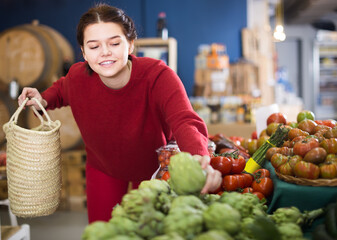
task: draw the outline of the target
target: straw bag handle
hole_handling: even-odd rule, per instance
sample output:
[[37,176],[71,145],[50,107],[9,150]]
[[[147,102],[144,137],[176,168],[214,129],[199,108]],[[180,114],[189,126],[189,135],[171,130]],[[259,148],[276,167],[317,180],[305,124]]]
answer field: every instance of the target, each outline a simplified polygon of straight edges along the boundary
[[[16,122],[14,123],[16,124],[18,120],[18,117],[21,112],[25,106],[29,99],[30,98],[26,98],[23,103],[19,107],[13,115],[10,120],[10,122],[12,121]],[[49,126],[52,122],[47,112],[40,102],[35,98],[32,98],[39,106],[42,111],[47,119],[48,121]],[[41,122],[42,124],[44,120],[40,113],[38,112],[34,106],[31,106],[31,107],[38,118],[39,118]]]

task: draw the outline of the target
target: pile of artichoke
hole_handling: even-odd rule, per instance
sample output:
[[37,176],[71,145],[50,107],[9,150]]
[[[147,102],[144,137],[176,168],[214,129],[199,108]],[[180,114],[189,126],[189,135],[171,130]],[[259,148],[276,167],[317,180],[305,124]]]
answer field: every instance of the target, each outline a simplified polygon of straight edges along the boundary
[[221,195],[212,194],[200,195],[200,191],[205,183],[206,176],[199,163],[189,153],[180,153],[171,158],[169,169],[171,177],[168,182],[162,180],[154,179],[142,182],[138,189],[132,190],[123,197],[122,202],[114,207],[111,218],[109,222],[98,221],[90,224],[86,227],[82,235],[82,240],[181,240],[185,239],[206,240],[243,240],[266,239],[286,239],[304,239],[300,228],[295,238],[291,238],[288,233],[277,227],[277,223],[267,214],[265,203],[260,201],[258,197],[250,193],[242,194],[235,192],[226,192]]

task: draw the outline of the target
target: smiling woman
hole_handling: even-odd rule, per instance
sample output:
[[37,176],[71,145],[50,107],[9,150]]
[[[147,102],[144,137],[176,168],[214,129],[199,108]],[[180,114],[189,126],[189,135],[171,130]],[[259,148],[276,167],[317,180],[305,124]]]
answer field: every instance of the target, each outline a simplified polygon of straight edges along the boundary
[[[19,98],[20,106],[26,97],[30,98],[35,97],[49,110],[66,106],[70,106],[86,147],[87,156],[86,169],[86,188],[89,223],[99,220],[108,221],[111,217],[111,211],[127,191],[130,181],[133,188],[137,188],[141,181],[150,179],[158,167],[157,155],[156,150],[171,140],[176,140],[180,150],[195,155],[200,155],[200,161],[204,169],[209,169],[206,182],[201,192],[205,193],[217,189],[221,183],[221,174],[209,166],[208,137],[206,125],[194,111],[190,103],[183,85],[177,74],[162,61],[145,57],[137,57],[131,54],[134,46],[134,41],[137,36],[133,21],[120,9],[105,4],[101,4],[92,8],[81,17],[77,30],[77,40],[81,48],[85,61],[73,64],[66,76],[59,79],[49,88],[41,94],[35,88],[24,88]],[[33,105],[39,109],[35,102],[29,100],[26,105]]]

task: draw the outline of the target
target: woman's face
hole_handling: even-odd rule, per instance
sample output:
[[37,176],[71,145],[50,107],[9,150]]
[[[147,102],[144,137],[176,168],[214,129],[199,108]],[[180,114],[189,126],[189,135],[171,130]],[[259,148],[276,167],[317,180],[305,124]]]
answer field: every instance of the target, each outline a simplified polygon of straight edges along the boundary
[[120,25],[110,22],[107,23],[103,22],[92,24],[87,26],[84,31],[84,41],[82,49],[83,56],[84,58],[92,69],[94,71],[100,76],[102,80],[106,79],[105,80],[113,78],[118,77],[120,73],[127,70],[127,65],[128,55],[132,53],[134,45],[133,41],[129,42],[124,34]]

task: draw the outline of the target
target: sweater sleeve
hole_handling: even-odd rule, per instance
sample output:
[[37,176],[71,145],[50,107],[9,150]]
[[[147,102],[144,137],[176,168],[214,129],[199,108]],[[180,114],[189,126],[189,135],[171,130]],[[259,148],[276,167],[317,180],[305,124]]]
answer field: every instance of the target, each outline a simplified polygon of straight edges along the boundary
[[208,155],[208,136],[206,124],[203,121],[192,108],[184,87],[179,77],[169,67],[159,74],[152,89],[153,96],[159,110],[164,117],[165,121],[171,129],[174,137],[181,151],[190,152],[191,154]]
[[47,101],[48,105],[47,104],[47,109],[51,109],[60,108],[63,106],[65,106],[69,105],[68,97],[67,93],[67,89],[69,81],[69,73],[66,77],[62,77],[52,84],[52,86],[47,89],[41,94],[43,98]]

